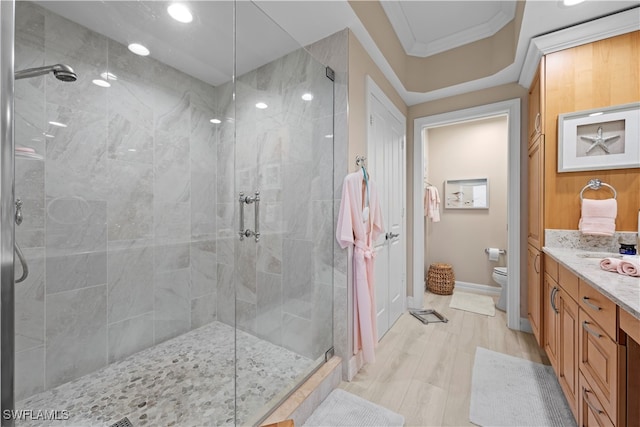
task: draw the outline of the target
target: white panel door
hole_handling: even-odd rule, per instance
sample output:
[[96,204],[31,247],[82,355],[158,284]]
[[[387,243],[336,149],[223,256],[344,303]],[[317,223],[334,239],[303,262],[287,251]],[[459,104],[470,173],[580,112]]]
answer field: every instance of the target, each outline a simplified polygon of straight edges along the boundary
[[385,100],[371,93],[369,102],[370,106],[368,149],[369,167],[372,177],[376,182],[380,198],[385,228],[385,234],[378,239],[374,246],[376,252],[374,274],[376,293],[376,304],[378,339],[383,336],[403,312],[406,289],[405,269],[406,263],[404,204],[405,196],[405,154],[404,150],[405,130],[404,123],[385,106]]

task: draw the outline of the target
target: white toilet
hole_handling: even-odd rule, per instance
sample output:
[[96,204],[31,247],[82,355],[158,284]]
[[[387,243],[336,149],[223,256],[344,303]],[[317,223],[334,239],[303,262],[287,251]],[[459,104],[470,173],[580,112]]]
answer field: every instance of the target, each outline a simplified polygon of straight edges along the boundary
[[496,309],[497,308],[503,311],[506,311],[506,300],[507,278],[507,267],[495,267],[492,274],[493,280],[501,286],[501,292],[499,300],[496,305]]

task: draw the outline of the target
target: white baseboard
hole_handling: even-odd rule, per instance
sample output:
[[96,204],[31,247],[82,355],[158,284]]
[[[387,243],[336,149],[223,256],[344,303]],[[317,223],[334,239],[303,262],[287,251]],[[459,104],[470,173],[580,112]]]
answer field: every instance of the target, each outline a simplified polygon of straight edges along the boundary
[[455,281],[455,289],[458,289],[462,291],[468,291],[487,295],[494,296],[499,296],[501,292],[501,288],[483,284],[471,283],[469,282]]
[[520,331],[529,333],[533,333],[530,322],[529,321],[527,318],[520,318]]
[[361,351],[355,355],[350,358],[348,362],[347,375],[347,381],[352,381],[352,380],[362,367],[364,364],[362,353]]

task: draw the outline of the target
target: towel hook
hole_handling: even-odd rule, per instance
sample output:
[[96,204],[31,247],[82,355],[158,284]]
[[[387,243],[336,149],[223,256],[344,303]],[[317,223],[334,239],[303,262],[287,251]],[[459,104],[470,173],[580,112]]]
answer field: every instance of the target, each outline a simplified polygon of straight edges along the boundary
[[591,179],[583,189],[581,190],[580,195],[580,199],[582,202],[583,198],[583,194],[585,190],[590,189],[594,190],[598,190],[603,186],[607,187],[611,189],[613,193],[613,198],[616,199],[617,197],[617,192],[614,187],[608,184],[603,182],[599,179],[595,178],[597,179]]
[[358,167],[365,166],[366,157],[365,156],[357,155],[356,158],[356,164]]

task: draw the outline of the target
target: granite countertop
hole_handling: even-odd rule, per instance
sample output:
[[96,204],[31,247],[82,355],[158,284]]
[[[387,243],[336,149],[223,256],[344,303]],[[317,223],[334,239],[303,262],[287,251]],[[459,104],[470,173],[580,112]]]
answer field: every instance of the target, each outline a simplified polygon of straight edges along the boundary
[[[544,246],[543,251],[575,274],[582,280],[600,292],[637,319],[640,319],[640,278],[623,275],[617,273],[605,271],[600,268],[600,261],[608,255],[606,252],[592,252],[580,249],[550,247]],[[589,253],[589,257],[579,256]]]

